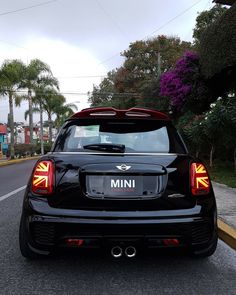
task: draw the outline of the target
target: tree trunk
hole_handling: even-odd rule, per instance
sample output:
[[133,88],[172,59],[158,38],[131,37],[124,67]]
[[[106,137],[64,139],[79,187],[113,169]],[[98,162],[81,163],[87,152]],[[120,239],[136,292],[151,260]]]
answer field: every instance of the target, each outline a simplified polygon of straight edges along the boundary
[[30,138],[30,143],[33,144],[33,119],[32,104],[32,94],[31,90],[28,90],[28,95],[29,111],[29,122]]
[[209,159],[210,164],[210,168],[214,167],[213,166],[213,155],[214,151],[214,147],[212,144],[210,152],[210,161]]
[[40,103],[40,132],[41,148],[41,155],[44,155],[44,148],[43,133],[43,116],[42,103]]
[[49,130],[49,140],[51,144],[52,142],[52,120],[50,112],[48,115]]
[[234,149],[234,170],[236,174],[236,146]]
[[9,113],[10,135],[11,133],[10,142],[10,158],[13,159],[14,159],[15,155],[14,147],[15,139],[14,141],[15,136],[14,133],[14,122],[13,105],[13,99],[11,91],[9,94]]

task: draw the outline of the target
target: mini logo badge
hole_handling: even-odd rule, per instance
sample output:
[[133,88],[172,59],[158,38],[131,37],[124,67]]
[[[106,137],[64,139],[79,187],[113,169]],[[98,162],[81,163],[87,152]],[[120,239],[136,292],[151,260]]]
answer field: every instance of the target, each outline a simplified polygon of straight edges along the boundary
[[122,171],[126,171],[130,169],[132,167],[130,166],[125,165],[127,164],[123,164],[119,166],[117,166],[115,167]]

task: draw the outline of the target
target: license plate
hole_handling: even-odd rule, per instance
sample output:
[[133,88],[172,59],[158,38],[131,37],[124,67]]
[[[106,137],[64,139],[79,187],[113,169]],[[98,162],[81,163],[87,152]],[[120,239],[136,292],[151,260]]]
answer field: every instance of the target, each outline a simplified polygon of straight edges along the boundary
[[105,177],[104,186],[104,194],[110,196],[133,196],[131,195],[138,196],[142,196],[143,192],[143,184],[142,177],[140,176],[107,176]]

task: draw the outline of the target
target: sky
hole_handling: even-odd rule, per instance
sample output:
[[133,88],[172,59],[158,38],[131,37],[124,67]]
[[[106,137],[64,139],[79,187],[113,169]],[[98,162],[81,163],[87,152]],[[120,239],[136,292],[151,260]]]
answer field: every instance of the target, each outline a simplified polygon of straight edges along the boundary
[[[152,38],[158,35],[178,36],[183,40],[192,41],[192,32],[195,25],[195,20],[199,12],[210,9],[213,5],[211,0],[105,0],[9,0],[0,2],[0,65],[7,59],[20,59],[27,64],[34,58],[38,58],[49,65],[55,77],[59,80],[61,93],[66,97],[68,103],[75,103],[79,110],[89,107],[87,93],[93,89],[93,84],[98,85],[107,72],[120,66],[123,60],[119,53],[128,48],[130,43],[143,39]],[[8,97],[0,97],[0,122],[6,122],[8,111]],[[14,107],[14,113],[15,121],[24,121],[24,113],[27,108],[27,102],[23,101],[20,108]],[[34,116],[34,121],[38,121],[38,116]]]

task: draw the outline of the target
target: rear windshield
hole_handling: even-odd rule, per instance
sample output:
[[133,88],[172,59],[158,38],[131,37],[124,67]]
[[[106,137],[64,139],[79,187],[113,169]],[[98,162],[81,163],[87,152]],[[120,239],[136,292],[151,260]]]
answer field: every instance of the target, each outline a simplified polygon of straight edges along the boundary
[[90,145],[93,145],[91,149],[100,151],[99,147],[103,145],[107,146],[118,145],[124,146],[124,152],[133,153],[186,153],[186,150],[174,127],[169,122],[156,120],[91,120],[81,119],[77,121],[69,122],[62,128],[58,137],[55,143],[53,151],[68,152],[90,152]]

